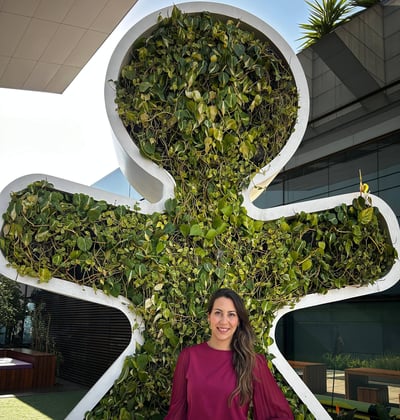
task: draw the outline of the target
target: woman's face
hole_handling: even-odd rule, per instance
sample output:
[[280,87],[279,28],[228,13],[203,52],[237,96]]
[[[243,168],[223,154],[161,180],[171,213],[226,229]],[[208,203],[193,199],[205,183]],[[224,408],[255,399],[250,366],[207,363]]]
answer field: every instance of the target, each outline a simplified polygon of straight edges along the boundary
[[232,300],[224,297],[220,297],[215,300],[211,311],[208,316],[208,319],[211,331],[211,338],[209,343],[211,347],[225,350],[230,349],[230,345],[233,336],[239,324],[239,318],[234,304]]

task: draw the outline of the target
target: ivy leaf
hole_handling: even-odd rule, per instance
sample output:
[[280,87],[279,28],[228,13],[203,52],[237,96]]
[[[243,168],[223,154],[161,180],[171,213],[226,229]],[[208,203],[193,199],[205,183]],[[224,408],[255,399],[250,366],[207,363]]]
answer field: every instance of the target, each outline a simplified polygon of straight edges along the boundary
[[303,272],[310,270],[312,268],[313,264],[311,259],[307,259],[304,261],[303,262],[301,267]]
[[165,209],[167,213],[171,215],[172,214],[174,213],[177,205],[177,202],[175,198],[169,198],[165,203]]
[[132,416],[131,415],[130,411],[126,408],[125,407],[121,407],[119,411],[118,419],[121,420],[130,420]]
[[48,268],[42,268],[40,269],[39,270],[39,281],[41,282],[45,282],[47,283],[52,277],[52,275]]
[[249,156],[249,148],[246,142],[242,142],[239,148],[240,151],[243,156],[243,157],[247,159]]
[[73,199],[73,204],[81,210],[87,210],[92,205],[93,201],[93,199],[87,195],[82,193],[77,193],[79,194],[74,194]]
[[221,208],[221,212],[226,216],[228,217],[232,214],[233,210],[233,206],[232,205],[229,205],[225,206]]
[[236,105],[237,101],[237,95],[233,94],[234,93],[230,93],[226,95],[224,103],[225,102],[227,104],[228,108],[232,108]]
[[358,214],[358,220],[361,224],[366,225],[368,225],[372,220],[374,215],[374,211],[373,207],[369,207],[364,209]]
[[223,71],[219,73],[218,78],[220,83],[222,87],[226,85],[229,81],[229,75],[225,72]]
[[179,228],[180,231],[184,237],[187,237],[189,235],[190,231],[190,225],[186,224],[182,224]]
[[60,265],[63,259],[61,255],[59,254],[54,254],[52,257],[52,263],[57,266]]
[[207,240],[211,240],[214,239],[217,234],[217,231],[214,229],[212,228],[208,230],[205,237]]
[[94,222],[98,220],[103,211],[107,208],[107,204],[104,202],[99,202],[96,204],[88,210],[88,219],[89,221]]
[[239,44],[235,44],[233,49],[237,57],[239,58],[243,56],[245,52],[245,48],[244,45],[237,43]]
[[144,82],[140,83],[138,87],[140,92],[143,93],[144,93],[150,89],[153,85],[151,83],[147,82]]
[[228,133],[224,135],[223,140],[223,144],[226,149],[229,150],[231,146],[235,146],[238,142],[238,138],[236,135],[229,133]]
[[281,220],[280,223],[280,227],[283,232],[288,232],[290,231],[290,227],[289,225],[285,220]]
[[218,108],[214,105],[210,105],[212,106],[208,106],[207,110],[207,114],[208,118],[212,121],[216,120],[215,119],[218,114]]
[[331,213],[328,213],[327,218],[328,221],[334,225],[337,225],[338,223],[338,219],[337,219],[335,214]]
[[174,224],[170,222],[168,222],[165,226],[163,231],[165,232],[163,233],[169,234],[174,232],[176,228]]
[[223,279],[224,278],[226,273],[224,269],[222,267],[218,267],[215,269],[215,273],[219,279]]
[[225,222],[221,222],[223,221],[216,223],[216,228],[217,234],[221,234],[222,233],[228,228],[228,224]]
[[88,252],[91,248],[93,244],[93,242],[91,238],[89,237],[78,237],[77,241],[77,245],[80,250],[84,252]]
[[43,227],[41,228],[40,228],[38,232],[37,232],[35,236],[35,240],[39,242],[43,242],[47,240],[50,236],[50,233],[47,228]]
[[209,64],[208,71],[210,74],[218,72],[218,71],[220,68],[219,64],[216,62],[212,62]]
[[155,144],[150,142],[151,141],[147,141],[142,144],[142,149],[146,155],[152,156],[155,152]]
[[166,246],[165,242],[159,241],[156,246],[156,253],[159,254],[164,250]]
[[135,273],[134,269],[133,269],[130,268],[125,270],[125,276],[127,280],[128,283],[131,282],[132,279],[136,273]]
[[237,124],[236,120],[231,118],[227,120],[225,127],[226,130],[237,130]]
[[195,224],[190,227],[190,236],[204,236],[204,233],[202,229],[199,224]]
[[141,263],[136,265],[135,266],[135,270],[138,276],[140,277],[144,276],[147,272],[147,268],[145,264]]
[[351,251],[352,243],[350,240],[347,240],[345,243],[345,247],[346,255],[349,256]]
[[135,359],[136,364],[139,369],[141,370],[145,370],[147,365],[149,361],[149,359],[148,355],[144,354],[138,354],[138,355]]
[[162,328],[164,333],[164,334],[168,339],[171,345],[175,347],[178,343],[179,341],[174,332],[174,331],[169,324],[167,324]]

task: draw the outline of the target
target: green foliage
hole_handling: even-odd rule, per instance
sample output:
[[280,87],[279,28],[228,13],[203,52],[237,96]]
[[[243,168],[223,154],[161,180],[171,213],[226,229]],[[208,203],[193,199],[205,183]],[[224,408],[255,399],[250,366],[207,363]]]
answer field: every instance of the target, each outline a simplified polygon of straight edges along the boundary
[[310,9],[309,23],[301,24],[298,26],[306,32],[300,39],[306,39],[302,45],[302,48],[307,48],[325,35],[326,35],[345,22],[349,20],[349,15],[353,8],[352,4],[347,0],[322,0],[322,4],[316,0],[313,2],[305,0],[308,5],[309,5]]
[[45,313],[45,304],[42,302],[35,304],[35,308],[32,315],[32,349],[48,353],[56,353],[54,340],[50,333],[51,315]]
[[362,357],[364,358],[355,357],[351,354],[347,353],[343,353],[336,355],[330,353],[326,353],[323,358],[325,362],[329,368],[334,368],[338,370],[343,370],[346,368],[354,368],[358,367],[373,368],[395,370],[400,370],[400,355],[396,354],[387,354],[382,356],[372,357]]
[[51,322],[51,315],[46,310],[46,306],[44,302],[40,300],[40,293],[33,293],[31,297],[35,304],[35,308],[32,314],[32,338],[31,349],[56,355],[56,372],[59,372],[60,365],[63,361],[63,355],[57,350],[56,341],[50,332]]
[[[368,206],[361,195],[350,207],[344,205],[321,213],[301,214],[289,220],[262,222],[248,218],[235,195],[208,213],[205,207],[211,203],[199,203],[199,209],[183,207],[179,193],[168,205],[169,213],[144,215],[121,206],[115,207],[79,194],[73,195],[54,190],[46,181],[34,183],[22,191],[13,194],[7,211],[1,239],[2,249],[8,260],[21,274],[41,278],[42,273],[98,288],[114,296],[121,294],[129,298],[135,305],[135,311],[146,321],[145,342],[138,355],[127,359],[120,379],[92,416],[115,416],[121,407],[148,418],[167,409],[173,367],[178,353],[183,346],[203,341],[207,330],[205,303],[210,293],[223,285],[234,288],[244,297],[258,338],[258,350],[265,353],[269,344],[268,329],[276,310],[284,305],[296,302],[300,297],[313,292],[321,293],[350,284],[364,286],[383,276],[392,265],[395,254],[381,225],[378,210]],[[211,239],[207,234],[212,228],[217,232]],[[100,209],[96,217],[93,224],[93,209]],[[79,238],[86,238],[86,245],[82,247]],[[188,223],[189,230],[182,229]]]
[[119,115],[131,136],[143,154],[169,171],[177,182],[182,182],[189,188],[194,188],[188,180],[188,173],[195,173],[207,180],[219,176],[219,165],[230,166],[230,179],[237,173],[235,182],[248,183],[250,176],[275,157],[285,144],[291,133],[297,117],[297,94],[296,87],[288,66],[268,40],[255,38],[255,33],[242,29],[242,23],[231,20],[224,21],[208,13],[194,14],[182,14],[175,6],[170,18],[161,19],[151,36],[137,41],[131,53],[132,59],[121,71],[121,76],[116,85],[116,100]]
[[[236,22],[222,22],[207,14],[183,15],[175,7],[171,18],[161,20],[154,33],[138,43],[132,53],[133,59],[122,71],[122,78],[117,83],[118,112],[141,152],[168,170],[176,181],[175,197],[166,203],[165,212],[145,215],[122,206],[114,206],[81,194],[70,194],[56,190],[47,181],[38,181],[13,194],[4,217],[0,249],[19,274],[36,277],[45,282],[54,277],[93,287],[113,296],[123,295],[132,301],[135,311],[145,322],[144,344],[133,357],[127,357],[121,376],[110,391],[87,417],[106,419],[162,419],[168,407],[173,371],[177,356],[182,347],[203,341],[207,334],[206,301],[212,292],[223,285],[232,288],[244,297],[258,340],[257,350],[266,354],[270,342],[269,329],[276,310],[310,293],[322,293],[349,285],[367,285],[382,277],[391,267],[396,256],[378,212],[361,196],[349,206],[343,205],[327,211],[268,222],[258,221],[247,216],[240,192],[251,176],[279,152],[292,132],[297,112],[297,92],[288,67],[266,42],[255,39]],[[281,382],[298,419],[307,419],[311,416],[290,389]]]
[[304,30],[304,35],[300,38],[305,40],[301,47],[306,48],[337,28],[337,27],[350,20],[354,14],[358,12],[360,7],[367,8],[379,3],[381,0],[322,0],[322,4],[316,0],[312,1],[306,1],[310,8],[309,22],[304,24],[300,24],[299,27]]
[[23,318],[24,310],[24,305],[23,296],[20,288],[18,284],[14,281],[7,278],[0,274],[0,327],[13,327],[17,322]]

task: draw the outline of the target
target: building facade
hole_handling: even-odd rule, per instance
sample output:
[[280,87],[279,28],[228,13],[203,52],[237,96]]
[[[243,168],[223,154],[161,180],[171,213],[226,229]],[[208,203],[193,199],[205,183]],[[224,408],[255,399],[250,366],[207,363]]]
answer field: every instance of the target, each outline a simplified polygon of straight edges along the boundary
[[[360,173],[364,182],[368,183],[371,192],[386,201],[400,220],[400,1],[386,1],[369,8],[354,16],[351,20],[298,55],[307,76],[311,100],[311,111],[307,131],[300,147],[285,169],[257,200],[257,206],[264,208],[359,191]],[[325,353],[334,353],[339,336],[341,340],[341,351],[362,359],[400,353],[400,326],[396,320],[400,319],[400,283],[388,291],[367,297],[290,313],[282,320],[279,339],[282,350],[289,359],[315,361],[321,361]]]

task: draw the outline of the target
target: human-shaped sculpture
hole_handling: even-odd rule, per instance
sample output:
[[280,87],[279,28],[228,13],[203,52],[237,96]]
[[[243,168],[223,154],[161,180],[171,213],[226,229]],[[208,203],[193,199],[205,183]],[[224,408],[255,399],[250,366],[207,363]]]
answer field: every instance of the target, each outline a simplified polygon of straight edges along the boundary
[[[110,120],[116,123],[117,149],[123,172],[147,200],[137,203],[134,209],[127,209],[119,198],[79,186],[71,188],[61,180],[37,181],[8,199],[0,246],[6,260],[22,275],[56,283],[59,290],[67,284],[77,283],[87,293],[94,288],[112,296],[121,295],[132,303],[144,340],[137,338],[143,344],[135,355],[128,358],[112,391],[93,412],[93,417],[123,416],[131,410],[144,418],[164,414],[167,408],[174,362],[182,346],[202,341],[207,327],[204,322],[205,300],[212,291],[224,285],[239,291],[247,303],[259,342],[259,351],[267,352],[268,345],[273,346],[276,364],[297,393],[318,418],[330,418],[285,361],[271,339],[279,309],[283,313],[299,305],[308,306],[368,293],[392,286],[399,273],[394,244],[398,231],[390,209],[376,197],[372,197],[373,208],[361,193],[263,211],[252,206],[251,198],[268,185],[294,152],[305,129],[307,110],[305,79],[294,54],[288,57],[287,47],[276,33],[264,23],[244,12],[209,3],[205,14],[203,3],[193,3],[192,14],[183,14],[176,8],[165,9],[160,13],[171,16],[156,24],[158,14],[148,17],[121,41],[119,52],[117,70],[110,64],[108,95],[115,94],[114,82],[118,79],[116,98],[118,109],[109,105]],[[88,405],[81,404],[71,417],[82,414],[82,408],[92,409],[99,399],[99,392],[90,394]],[[380,219],[376,202],[389,227],[391,237]],[[223,14],[233,17],[233,21],[217,18]]]

